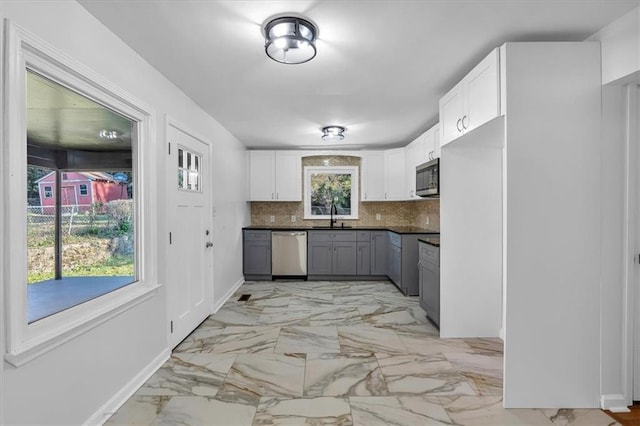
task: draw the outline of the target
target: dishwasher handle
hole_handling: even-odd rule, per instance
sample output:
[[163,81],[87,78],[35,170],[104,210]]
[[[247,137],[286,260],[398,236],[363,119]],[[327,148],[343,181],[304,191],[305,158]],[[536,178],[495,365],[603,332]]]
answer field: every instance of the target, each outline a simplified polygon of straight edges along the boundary
[[307,235],[307,231],[297,232],[278,231],[274,231],[273,233],[272,231],[272,235],[287,236],[305,236]]

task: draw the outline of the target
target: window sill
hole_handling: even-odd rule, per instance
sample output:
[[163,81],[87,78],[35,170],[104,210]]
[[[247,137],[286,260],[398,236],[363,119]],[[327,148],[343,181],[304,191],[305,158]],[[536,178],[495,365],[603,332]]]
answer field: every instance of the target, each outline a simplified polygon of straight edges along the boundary
[[[126,311],[154,296],[160,288],[159,284],[148,285],[137,283],[115,291],[37,322],[33,326],[41,329],[33,337],[23,342],[18,348],[5,354],[5,360],[15,367],[19,367],[37,358]],[[94,305],[94,301],[98,303]]]

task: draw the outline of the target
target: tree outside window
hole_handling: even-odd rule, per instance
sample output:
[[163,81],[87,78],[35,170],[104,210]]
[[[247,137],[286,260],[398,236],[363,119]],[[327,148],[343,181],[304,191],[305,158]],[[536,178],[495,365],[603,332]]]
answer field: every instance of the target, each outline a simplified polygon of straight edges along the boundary
[[322,219],[331,217],[331,208],[335,206],[334,214],[338,215],[342,219],[357,219],[358,168],[350,166],[337,167],[305,167],[305,219]]

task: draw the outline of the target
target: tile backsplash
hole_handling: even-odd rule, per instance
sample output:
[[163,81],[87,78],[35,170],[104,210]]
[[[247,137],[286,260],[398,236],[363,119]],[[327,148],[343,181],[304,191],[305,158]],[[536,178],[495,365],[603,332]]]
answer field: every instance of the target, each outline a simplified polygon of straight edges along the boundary
[[[414,226],[435,229],[439,229],[440,223],[440,204],[439,199],[426,199],[409,201],[359,202],[359,220],[344,220],[345,225],[356,226]],[[251,226],[307,226],[326,225],[329,220],[323,219],[304,220],[304,202],[250,202],[251,216]],[[360,158],[351,156],[316,156],[302,158],[302,166],[314,166],[326,165],[335,166],[360,166]],[[380,215],[380,220],[376,220],[376,215]],[[343,221],[338,218],[338,226]],[[291,221],[294,215],[296,222]],[[272,216],[274,221],[270,222]]]
[[[389,202],[360,202],[359,209],[359,220],[344,220],[345,225],[356,226],[413,226],[439,229],[440,222],[439,207],[439,200],[435,199],[428,200]],[[314,220],[305,220],[303,202],[251,202],[251,225],[256,226],[311,226],[328,224],[328,219]],[[376,220],[376,214],[380,214],[380,220]],[[296,222],[292,222],[292,216],[296,216]],[[338,226],[344,221],[338,219]],[[270,221],[272,215],[275,222]]]

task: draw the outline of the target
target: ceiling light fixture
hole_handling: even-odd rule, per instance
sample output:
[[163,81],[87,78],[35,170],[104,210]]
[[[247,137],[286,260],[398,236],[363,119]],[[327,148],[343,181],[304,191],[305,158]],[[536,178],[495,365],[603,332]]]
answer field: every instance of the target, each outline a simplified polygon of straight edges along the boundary
[[344,133],[346,129],[341,126],[327,126],[322,128],[323,133],[322,138],[324,141],[331,142],[338,142],[344,139]]
[[99,131],[98,135],[101,139],[105,139],[110,140],[117,139],[120,135],[118,131],[116,130],[110,130],[104,129]]
[[307,62],[314,58],[316,54],[315,42],[317,35],[317,29],[314,24],[305,19],[297,17],[286,16],[273,19],[266,23],[263,28],[265,39],[265,52],[270,58],[278,62],[288,64],[298,64]]

